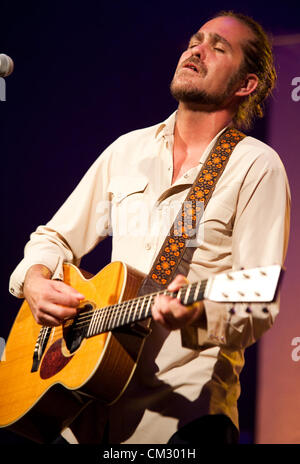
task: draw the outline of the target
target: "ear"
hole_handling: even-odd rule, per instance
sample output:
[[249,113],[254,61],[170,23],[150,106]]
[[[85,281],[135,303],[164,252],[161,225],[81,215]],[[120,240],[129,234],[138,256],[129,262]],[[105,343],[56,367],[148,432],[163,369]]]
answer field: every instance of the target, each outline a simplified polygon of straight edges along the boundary
[[256,74],[247,74],[247,75],[244,80],[241,84],[239,88],[235,93],[236,96],[240,96],[243,97],[247,96],[253,92],[257,87],[259,80]]

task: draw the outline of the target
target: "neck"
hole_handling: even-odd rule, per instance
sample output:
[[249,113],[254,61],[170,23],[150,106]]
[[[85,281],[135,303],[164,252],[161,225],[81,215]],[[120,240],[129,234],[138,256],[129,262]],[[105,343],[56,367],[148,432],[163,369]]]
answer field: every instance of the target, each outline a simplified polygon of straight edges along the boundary
[[232,115],[228,109],[222,109],[218,111],[212,112],[203,111],[193,108],[181,102],[179,104],[175,129],[175,138],[174,143],[180,146],[185,146],[187,151],[207,146],[214,137],[224,128],[232,122]]

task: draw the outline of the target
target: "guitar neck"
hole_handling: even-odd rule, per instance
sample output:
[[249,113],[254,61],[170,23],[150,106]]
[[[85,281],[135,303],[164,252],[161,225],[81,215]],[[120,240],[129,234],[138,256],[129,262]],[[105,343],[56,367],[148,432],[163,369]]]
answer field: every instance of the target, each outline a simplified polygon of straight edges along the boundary
[[172,292],[165,290],[129,300],[110,306],[102,308],[86,313],[79,314],[76,324],[86,329],[85,334],[86,338],[130,324],[134,322],[143,320],[151,316],[151,308],[154,302],[156,295],[163,294],[178,298],[181,303],[188,306],[198,301],[203,300],[206,286],[208,280],[205,280],[182,287],[178,292]]
[[178,299],[183,305],[190,305],[205,298],[217,302],[268,302],[273,301],[275,294],[281,269],[281,265],[271,265],[271,266],[221,273],[207,279],[184,286],[177,292],[172,292],[165,290],[128,300],[106,307],[95,309],[87,302],[72,324],[72,332],[74,336],[83,337],[91,337],[139,321],[143,320],[151,316],[151,309],[156,296],[160,294],[169,295]]
[[[80,345],[83,338],[87,338],[104,333],[135,322],[144,320],[151,316],[151,310],[156,296],[162,294],[177,298],[182,304],[187,306],[204,299],[222,303],[265,303],[272,302],[276,296],[281,268],[279,264],[268,266],[217,274],[207,279],[184,286],[177,292],[171,292],[166,289],[162,291],[138,297],[109,306],[95,309],[93,303],[85,300],[78,315],[73,319],[67,320],[63,326],[64,336],[67,348],[73,353]],[[37,370],[48,341],[52,328],[44,326],[41,330],[34,349],[32,371]]]

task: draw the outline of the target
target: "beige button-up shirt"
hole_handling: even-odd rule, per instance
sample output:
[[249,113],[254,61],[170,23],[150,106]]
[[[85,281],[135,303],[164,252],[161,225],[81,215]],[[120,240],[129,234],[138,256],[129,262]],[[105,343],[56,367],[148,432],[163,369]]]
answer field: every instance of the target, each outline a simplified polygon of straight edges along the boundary
[[[25,256],[13,273],[10,280],[10,290],[15,296],[23,297],[22,288],[26,272],[32,264],[44,264],[52,271],[55,278],[62,278],[62,265],[64,261],[79,265],[81,258],[95,247],[103,238],[112,233],[113,239],[112,261],[120,260],[143,272],[148,273],[170,227],[196,176],[220,133],[215,138],[199,157],[199,165],[191,169],[172,185],[173,163],[173,137],[176,112],[163,123],[122,136],[106,149],[90,168],[77,187],[51,220],[32,234],[25,248]],[[152,323],[153,331],[146,341],[138,366],[127,390],[114,406],[109,407],[111,443],[165,443],[178,428],[204,414],[227,414],[238,428],[237,400],[240,394],[239,375],[244,363],[244,349],[258,339],[273,323],[279,309],[278,302],[267,305],[257,304],[228,304],[205,301],[206,322],[202,326],[169,332],[156,323]],[[198,245],[189,262],[185,262],[188,280],[196,281],[224,271],[274,264],[283,264],[288,244],[290,200],[289,186],[283,164],[275,151],[255,138],[245,137],[234,150],[203,215],[199,226]]]

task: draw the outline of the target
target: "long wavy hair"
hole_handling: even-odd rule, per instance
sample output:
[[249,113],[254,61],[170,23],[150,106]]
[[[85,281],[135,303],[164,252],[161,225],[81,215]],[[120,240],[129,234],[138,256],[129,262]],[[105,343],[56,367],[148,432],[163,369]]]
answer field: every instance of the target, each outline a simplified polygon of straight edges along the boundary
[[271,94],[276,82],[277,76],[274,64],[271,41],[266,33],[260,24],[250,17],[240,13],[236,13],[232,11],[221,11],[213,18],[227,16],[235,18],[247,26],[253,32],[254,38],[246,41],[241,45],[244,53],[244,58],[239,71],[239,76],[241,79],[249,73],[255,73],[259,80],[257,87],[253,93],[243,98],[234,117],[233,122],[237,128],[244,129],[250,129],[254,120],[258,117],[263,117],[264,113],[264,108],[263,104],[267,97]]

